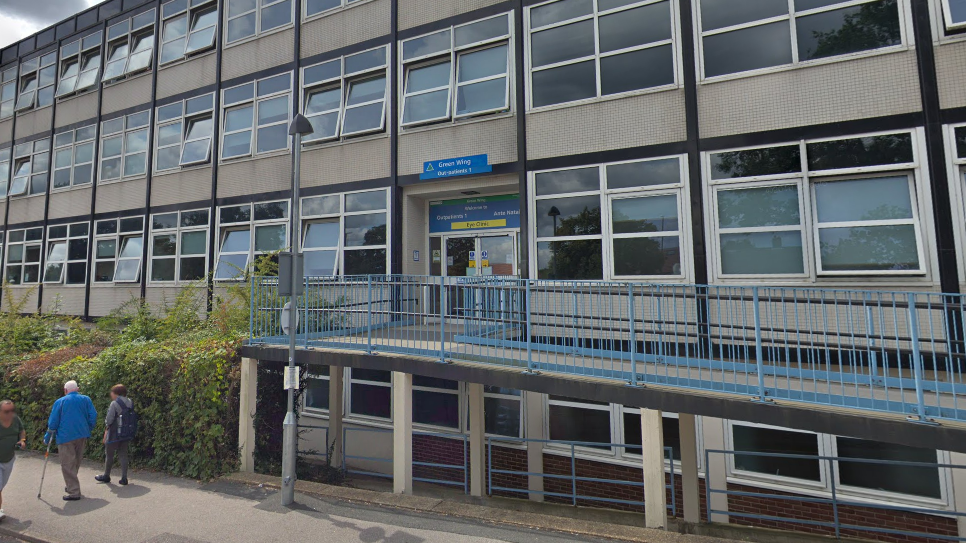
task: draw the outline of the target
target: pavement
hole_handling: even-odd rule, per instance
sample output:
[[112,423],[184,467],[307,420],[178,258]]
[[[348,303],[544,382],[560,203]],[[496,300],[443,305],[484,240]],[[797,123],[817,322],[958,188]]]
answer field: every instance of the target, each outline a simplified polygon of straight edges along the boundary
[[253,475],[240,475],[205,484],[152,472],[131,472],[129,486],[95,484],[93,479],[101,466],[86,462],[79,471],[84,499],[76,502],[62,502],[63,483],[57,458],[52,453],[41,500],[36,497],[43,461],[41,456],[26,452],[18,457],[12,478],[2,495],[8,518],[0,524],[0,543],[59,543],[93,541],[101,543],[139,543],[260,542],[278,540],[311,540],[323,543],[480,543],[501,542],[524,543],[581,543],[608,539],[654,543],[709,543],[723,540],[627,526],[613,526],[584,521],[414,496],[399,496],[366,490],[299,482],[296,506],[290,508],[279,505],[278,491],[269,484],[272,479]]

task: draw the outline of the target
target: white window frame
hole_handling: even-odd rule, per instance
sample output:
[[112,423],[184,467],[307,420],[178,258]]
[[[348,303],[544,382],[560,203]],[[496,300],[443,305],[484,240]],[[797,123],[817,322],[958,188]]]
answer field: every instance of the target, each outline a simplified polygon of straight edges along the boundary
[[12,173],[12,159],[13,149],[8,143],[0,149],[0,200],[6,199],[10,181],[10,177]]
[[[96,221],[94,232],[94,245],[92,249],[92,267],[91,272],[92,284],[101,285],[124,284],[128,285],[140,283],[143,267],[143,252],[145,240],[144,215]],[[141,238],[142,251],[136,258],[138,265],[135,279],[117,280],[120,262],[136,260],[134,256],[121,258],[120,254],[126,241],[133,238]],[[96,270],[97,264],[103,262],[113,262],[111,280],[100,281],[96,279]],[[109,258],[97,256],[97,242],[112,240],[115,242],[114,256]],[[121,224],[124,220],[141,218],[141,230],[121,230]],[[115,222],[115,232],[107,234],[97,234],[97,228],[101,223]]]
[[[208,255],[208,235],[210,227],[212,214],[209,208],[198,209],[152,214],[149,236],[148,271],[147,279],[149,284],[170,285],[192,284],[204,280],[204,277],[194,280],[181,280],[182,260],[186,258],[204,258],[204,268],[207,274],[209,264]],[[182,254],[183,234],[204,232],[205,245],[203,254],[199,255],[195,254],[187,255]],[[175,235],[175,254],[171,256],[154,256],[154,241],[156,236],[166,236]],[[159,260],[173,260],[175,264],[173,280],[155,280],[153,276],[155,262]],[[197,212],[206,212],[208,220],[204,225],[183,226],[183,214]],[[156,228],[154,218],[163,215],[175,215],[177,225],[173,228]]]
[[[87,256],[90,246],[90,236],[91,222],[80,222],[58,225],[47,226],[47,237],[46,244],[47,250],[42,277],[44,284],[59,284],[71,287],[86,287],[87,271]],[[84,280],[78,283],[67,283],[67,269],[72,264],[80,264],[84,270]],[[69,256],[69,244],[79,240],[85,241],[85,249],[83,258],[71,260]],[[47,275],[48,268],[53,264],[61,264],[60,276],[55,280],[48,280]],[[64,258],[57,260],[53,260],[53,252],[54,246],[59,244],[64,246]],[[65,227],[68,235],[54,237],[51,230],[58,227]],[[75,227],[85,226],[87,230],[80,234],[75,233]]]
[[[231,0],[225,0],[225,21],[224,42],[225,46],[229,46],[238,44],[293,27],[297,18],[295,12],[295,0],[255,0],[255,9],[230,16],[230,6]],[[290,2],[290,23],[281,25],[267,30],[261,30],[262,15],[262,11],[274,5],[286,1]],[[255,17],[254,30],[253,34],[241,37],[231,41],[229,39],[229,30],[231,21],[245,16],[255,12]]]
[[[20,113],[52,106],[55,100],[56,86],[58,82],[57,71],[57,50],[22,62],[20,66],[19,91],[16,101],[15,112]],[[40,94],[46,89],[51,89],[50,103],[40,104]],[[48,81],[42,81],[43,71],[53,69],[53,74]],[[32,84],[33,89],[29,90],[26,88]]]
[[[152,8],[108,27],[107,41],[101,82],[106,84],[124,79],[131,75],[147,71],[150,72],[153,66],[154,50],[156,46],[155,24],[156,16],[156,8]],[[147,65],[131,66],[131,59],[137,55],[144,55],[148,57]],[[119,73],[112,75],[108,74],[108,68],[113,64],[123,62],[123,68]],[[121,46],[125,46],[127,51],[122,58],[112,59],[115,53]],[[142,44],[146,39],[150,40],[150,47],[141,51],[135,51],[136,47]],[[150,23],[145,22],[148,18],[150,13]],[[111,37],[116,31],[117,35]]]
[[[789,12],[785,14],[707,31],[703,31],[700,0],[696,0],[693,12],[695,33],[696,59],[699,82],[707,82],[735,79],[801,67],[829,63],[904,50],[914,46],[911,16],[908,0],[896,0],[900,27],[900,43],[895,45],[837,55],[810,60],[800,60],[799,56],[795,20],[797,18],[832,11],[863,4],[876,2],[881,0],[839,0],[841,3],[795,12],[794,0],[788,0]],[[757,69],[706,77],[705,73],[704,37],[754,27],[789,19],[792,63],[784,64]]]
[[[149,140],[148,136],[152,121],[151,110],[144,110],[124,116],[102,121],[99,131],[99,148],[97,181],[99,185],[146,177],[148,173],[147,168],[147,157],[151,151],[148,146],[150,142],[146,141],[144,151],[129,151],[127,144],[128,136],[142,130],[146,134],[145,139]],[[125,175],[124,170],[128,157],[137,155],[143,153],[145,164],[142,172],[129,175]],[[122,147],[120,155],[104,157],[105,139],[120,137]],[[120,162],[118,177],[104,178],[104,161],[119,158]],[[122,119],[120,131],[107,132],[105,124]],[[146,115],[146,123],[129,126],[137,116],[142,114]]]
[[[521,438],[525,437],[526,423],[526,417],[524,397],[524,390],[518,390],[519,395],[506,394],[495,392],[488,392],[485,384],[483,388],[484,404],[485,411],[485,400],[488,398],[506,401],[514,401],[518,403],[518,407],[520,418],[520,425],[518,435],[514,436],[507,436],[500,434],[493,434],[489,432],[485,432],[485,436],[492,436],[496,438],[506,437],[517,438]],[[467,422],[465,427],[469,432],[469,423]],[[468,410],[464,409],[468,416]],[[502,388],[500,387],[492,387],[495,388]]]
[[371,0],[337,0],[340,4],[340,5],[322,10],[316,13],[308,14],[308,1],[303,1],[302,18],[303,21],[307,21],[335,13],[369,1]]
[[[16,103],[19,95],[18,72],[18,65],[13,66],[0,71],[0,120],[14,116]],[[12,96],[5,100],[1,99],[4,92],[11,92],[5,89],[12,88]]]
[[[97,123],[62,132],[54,135],[54,149],[51,160],[50,169],[53,173],[50,179],[50,192],[70,190],[77,187],[90,186],[93,182],[95,163],[94,147],[97,139]],[[54,187],[57,171],[68,170],[70,182],[66,187]],[[78,162],[77,149],[90,144],[90,160]],[[57,155],[62,152],[70,152],[70,165],[62,167],[57,167]],[[90,165],[90,175],[85,179],[78,179],[76,173],[76,167]],[[85,138],[78,140],[78,131],[90,129],[91,133],[90,137],[80,136]],[[70,142],[58,144],[58,140],[69,134]]]
[[[41,283],[44,270],[42,266],[44,245],[43,227],[11,230],[7,232],[6,242],[7,241],[6,251],[4,255],[4,283],[14,286],[27,285],[36,285]],[[24,267],[37,265],[37,278],[33,281],[23,281]],[[11,249],[17,246],[22,247],[21,261],[13,264],[10,260]],[[14,267],[20,267],[20,281],[15,283],[9,281],[9,270]],[[38,252],[38,257],[36,261],[26,262],[26,254],[28,248],[36,248]],[[27,241],[26,236],[28,232],[39,233],[39,238]],[[23,239],[14,242],[12,239],[16,233],[23,233]]]
[[[51,164],[50,139],[42,138],[34,141],[19,144],[14,146],[11,173],[12,177],[8,192],[9,197],[28,197],[46,194],[49,184],[49,173]],[[44,170],[35,169],[39,159],[43,155],[47,155],[43,160],[48,165]],[[17,179],[26,179],[22,190],[18,190],[14,193],[14,185]],[[24,164],[29,164],[29,173],[25,176],[18,176],[18,171]],[[35,190],[35,180],[40,176],[43,180],[43,190]]]
[[[77,39],[61,48],[60,74],[56,91],[56,98],[61,99],[88,89],[98,83],[98,74],[100,69],[102,32],[98,31],[82,38]],[[92,72],[94,74],[89,83],[79,86],[84,75]],[[71,64],[76,64],[76,74],[68,75],[68,70]],[[93,67],[87,67],[90,62],[96,63]]]
[[[944,125],[944,131],[947,162],[947,173],[951,203],[954,208],[953,218],[954,224],[954,238],[956,247],[964,247],[966,243],[966,152],[960,157],[958,152],[955,133],[957,129],[966,129],[966,123]],[[960,282],[966,284],[966,251],[956,251],[959,263],[958,270]]]
[[[401,76],[399,82],[400,109],[398,122],[400,127],[409,128],[449,121],[455,122],[464,119],[512,111],[514,101],[513,95],[515,71],[514,66],[514,36],[513,11],[485,18],[439,30],[402,41],[399,48],[399,72]],[[504,106],[465,114],[458,114],[457,107],[459,88],[471,84],[500,79],[505,78]],[[506,69],[502,75],[496,75],[474,80],[459,82],[459,62],[466,55],[502,46],[506,47],[507,51]],[[404,115],[408,98],[436,92],[447,89],[447,112],[445,116],[429,119],[406,122]],[[411,71],[443,63],[449,62],[449,78],[448,85],[410,93],[408,89],[409,75]],[[457,46],[455,40],[457,29],[475,24],[502,18],[507,22],[507,34],[464,45]],[[441,33],[448,33],[450,45],[446,49],[406,59],[404,57],[404,45],[408,42]]]
[[[353,372],[352,368],[346,368],[348,374],[344,377],[346,385],[344,396],[345,396],[345,418],[353,420],[366,421],[385,424],[393,421],[393,413],[392,404],[393,400],[392,389],[395,377],[393,372],[389,372],[390,376],[389,382],[373,381],[358,379],[353,377]],[[352,411],[352,384],[357,384],[380,387],[388,389],[390,404],[390,417],[384,418],[371,415],[356,413]]]
[[[671,11],[671,38],[618,50],[601,53],[599,35],[599,17],[613,14],[643,6],[659,3],[664,0],[637,0],[637,2],[602,12],[598,10],[598,2],[594,0],[592,14],[581,16],[533,29],[531,25],[531,11],[542,6],[554,3],[561,0],[551,0],[529,6],[524,9],[524,54],[527,90],[526,94],[527,110],[542,110],[566,107],[629,96],[659,92],[680,87],[682,83],[680,20],[680,16],[677,2],[671,1],[669,7]],[[600,60],[604,58],[634,51],[664,46],[671,45],[674,81],[668,84],[606,95],[602,95]],[[591,60],[595,62],[596,82],[596,96],[582,99],[539,106],[533,106],[533,72],[550,69]],[[532,64],[532,33],[580,22],[585,20],[594,20],[595,51],[593,55],[563,61],[534,68]]]
[[[263,78],[222,90],[222,98],[219,124],[220,142],[220,161],[224,162],[247,158],[277,154],[292,149],[291,137],[286,136],[286,147],[261,152],[257,151],[257,134],[259,129],[283,124],[287,127],[292,117],[291,105],[293,84],[292,79],[293,75],[292,71]],[[287,98],[286,120],[274,122],[263,125],[258,125],[258,108],[260,104],[281,97]],[[245,132],[250,131],[249,150],[247,154],[225,156],[225,137],[231,135]],[[231,131],[226,131],[226,123],[228,115],[231,111],[251,107],[251,124],[249,128]],[[262,95],[258,95],[258,84],[283,75],[288,77],[288,90],[273,92]],[[252,86],[252,96],[244,99],[230,103],[225,102],[225,92],[246,86]]]
[[[602,280],[632,280],[689,282],[693,276],[693,265],[691,255],[692,240],[690,202],[690,189],[688,181],[688,165],[685,154],[644,159],[533,171],[528,173],[529,201],[529,217],[536,217],[537,202],[543,200],[554,200],[575,197],[599,196],[601,209],[601,233],[585,235],[538,237],[537,222],[533,220],[530,228],[530,254],[537,255],[538,243],[589,240],[600,240],[602,247]],[[611,205],[613,200],[664,195],[677,195],[679,229],[678,234],[680,249],[680,275],[639,275],[619,276],[615,274],[613,239],[649,237],[647,234],[613,234],[613,227]],[[678,183],[670,184],[613,189],[607,188],[607,168],[624,164],[659,161],[677,159],[680,166]],[[539,196],[536,191],[536,177],[540,174],[582,169],[598,168],[599,188],[595,191],[565,192]],[[536,277],[539,270],[539,260],[535,257],[530,262],[531,277]],[[673,235],[669,232],[654,233],[660,237]]]
[[[304,414],[309,415],[313,415],[327,418],[332,408],[331,401],[331,394],[329,397],[329,408],[324,408],[311,407],[306,404],[307,393],[310,389],[315,387],[310,385],[309,381],[319,381],[324,382],[324,387],[329,388],[331,381],[331,367],[323,365],[310,365],[307,369],[306,383],[304,386],[304,392],[301,396],[301,409]],[[313,370],[317,368],[326,368],[329,372],[326,374],[317,373]]]
[[[846,135],[831,138],[779,142],[763,146],[710,151],[702,153],[702,163],[705,191],[706,236],[708,240],[709,270],[715,283],[731,283],[753,280],[774,285],[775,280],[785,283],[803,282],[808,283],[844,281],[895,281],[907,285],[909,280],[930,281],[935,268],[934,239],[931,222],[932,203],[921,159],[925,154],[922,128]],[[897,221],[906,224],[915,221],[920,270],[886,270],[826,271],[822,269],[817,226],[817,205],[814,199],[814,188],[815,183],[882,177],[896,177],[909,175],[913,219]],[[803,232],[804,274],[723,274],[720,250],[720,234],[717,200],[718,191],[779,185],[798,185]],[[807,144],[899,134],[910,134],[913,160],[907,163],[813,171],[808,168]],[[801,172],[794,173],[721,179],[712,179],[711,154],[798,145],[801,159]],[[793,230],[792,227],[762,227],[766,231]]]
[[[189,167],[210,164],[211,158],[215,127],[214,112],[214,92],[157,107],[155,114],[154,154],[153,169],[155,174],[160,174],[177,172]],[[200,161],[185,161],[185,149],[188,144],[208,140],[205,159]],[[172,148],[178,146],[178,165],[170,168],[159,169],[159,163],[158,156],[162,149]],[[162,128],[176,124],[180,124],[180,137],[179,142],[161,146],[159,137]],[[205,120],[206,118],[211,123],[212,129],[206,136],[198,137],[188,140],[188,133],[192,123]],[[180,114],[176,117],[167,118],[162,121],[162,109],[171,108],[176,105],[180,105]],[[206,108],[188,113],[189,103],[204,104],[205,100],[209,101]]]
[[453,381],[457,383],[457,388],[452,389],[413,385],[412,389],[414,393],[417,391],[443,395],[456,396],[457,400],[456,427],[443,426],[420,422],[413,421],[414,427],[427,429],[434,432],[445,433],[452,433],[456,436],[464,432],[464,428],[466,428],[465,421],[463,414],[466,409],[464,386],[462,382],[458,381]]
[[[158,60],[159,66],[175,63],[216,47],[216,43],[218,22],[220,18],[216,0],[172,0],[161,5],[162,18],[160,38],[161,44]],[[173,36],[166,40],[165,31],[171,21],[181,17],[185,17],[185,30],[184,34]],[[192,36],[208,30],[213,28],[210,40],[206,45],[189,50],[189,44]],[[181,55],[167,60],[162,60],[166,46],[182,39],[184,40],[184,46],[180,47]],[[198,28],[194,27],[200,16],[212,12],[216,15],[214,24]],[[183,8],[174,4],[177,3],[183,4]],[[168,7],[176,11],[168,12]]]
[[[271,201],[222,206],[218,208],[217,219],[218,236],[216,249],[217,251],[216,258],[212,272],[214,281],[223,282],[236,282],[244,279],[242,271],[233,277],[217,278],[217,271],[223,256],[246,254],[242,252],[223,252],[222,248],[226,240],[228,233],[235,231],[243,231],[247,229],[249,233],[249,243],[246,263],[243,269],[251,265],[257,257],[268,252],[255,250],[257,231],[259,227],[270,226],[284,226],[286,235],[282,250],[291,245],[290,218],[291,209],[290,200],[277,200]],[[285,204],[286,208],[285,218],[273,219],[256,220],[254,206],[266,204],[277,204],[279,203]],[[249,206],[249,217],[248,221],[230,223],[223,223],[221,218],[223,209],[241,207],[245,205]]]
[[[389,270],[391,254],[389,250],[391,221],[389,215],[390,203],[389,199],[390,195],[388,189],[376,189],[307,197],[302,197],[301,202],[317,198],[337,197],[339,201],[339,208],[338,212],[326,214],[305,215],[301,216],[301,230],[299,238],[300,249],[304,252],[327,251],[336,251],[335,268],[335,276],[343,276],[345,268],[345,255],[346,251],[363,250],[384,250],[386,254],[386,270]],[[387,239],[384,245],[347,246],[345,242],[346,238],[346,217],[366,215],[374,215],[382,213],[386,216]],[[305,248],[305,240],[310,224],[333,221],[334,218],[339,223],[339,238],[336,246],[331,247]],[[373,193],[384,191],[386,205],[383,210],[346,211],[346,197],[353,194]],[[305,205],[300,205],[300,211],[305,209]]]

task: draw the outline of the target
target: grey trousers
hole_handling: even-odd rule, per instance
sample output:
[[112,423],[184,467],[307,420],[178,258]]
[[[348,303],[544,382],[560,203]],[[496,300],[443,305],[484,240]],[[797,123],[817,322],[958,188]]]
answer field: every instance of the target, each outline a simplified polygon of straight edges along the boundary
[[78,473],[86,446],[87,438],[74,440],[66,443],[58,443],[58,450],[62,472],[65,482],[67,495],[72,496],[81,496],[80,483],[78,477]]
[[119,458],[121,473],[121,479],[127,479],[128,465],[128,450],[130,441],[108,443],[106,446],[106,459],[104,476],[110,477],[116,454]]

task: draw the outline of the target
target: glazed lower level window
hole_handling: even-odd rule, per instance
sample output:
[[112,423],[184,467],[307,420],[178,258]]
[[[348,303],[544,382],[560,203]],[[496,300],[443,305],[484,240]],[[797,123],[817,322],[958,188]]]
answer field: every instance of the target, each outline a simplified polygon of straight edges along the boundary
[[[329,370],[329,366],[310,366],[308,372],[303,399],[303,405],[305,409],[323,411],[327,411],[330,409]],[[330,439],[335,439],[335,436],[331,436]]]
[[45,262],[44,283],[75,285],[86,285],[87,258],[90,228],[90,223],[83,222],[66,225],[49,226],[47,240],[47,256]]
[[367,370],[354,368],[349,370],[349,413],[356,415],[385,419],[392,419],[392,375],[390,371],[374,370]]
[[150,250],[150,281],[155,282],[183,282],[200,281],[207,276],[207,267],[209,210],[196,210],[153,215],[152,220],[152,232]]
[[40,266],[42,253],[43,231],[43,227],[7,231],[7,250],[5,266],[5,281],[11,285],[35,284],[40,282],[41,278]]
[[132,217],[128,218],[103,220],[95,223],[94,282],[139,283],[143,255],[144,231],[144,217]]
[[338,275],[385,274],[388,268],[388,199],[388,193],[385,189],[305,198],[302,202],[303,229],[301,242],[305,260],[305,277],[316,277]]
[[289,203],[285,201],[272,202],[223,207],[219,209],[219,231],[218,254],[214,275],[214,280],[237,280],[242,278],[255,258],[260,255],[276,253],[288,247],[288,223]]

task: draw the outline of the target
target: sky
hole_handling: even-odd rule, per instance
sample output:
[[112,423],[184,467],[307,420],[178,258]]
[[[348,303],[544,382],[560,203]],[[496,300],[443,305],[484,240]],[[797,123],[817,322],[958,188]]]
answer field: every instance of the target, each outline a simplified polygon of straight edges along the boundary
[[0,0],[0,48],[17,41],[38,31],[102,1],[103,0]]

